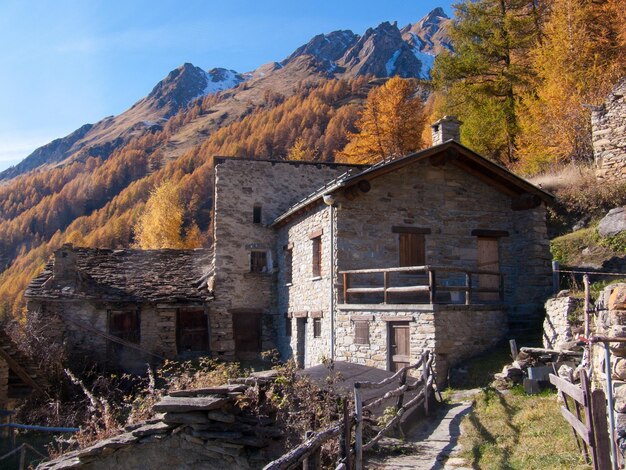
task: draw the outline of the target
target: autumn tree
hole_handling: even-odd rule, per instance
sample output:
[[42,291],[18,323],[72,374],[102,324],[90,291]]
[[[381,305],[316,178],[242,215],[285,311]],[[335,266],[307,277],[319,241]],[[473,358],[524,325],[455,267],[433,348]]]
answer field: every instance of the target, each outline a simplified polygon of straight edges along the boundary
[[287,160],[294,161],[310,161],[314,160],[315,152],[309,148],[307,146],[303,137],[298,137],[295,142],[290,148],[287,154]]
[[549,19],[546,23],[544,39],[534,52],[532,66],[537,76],[537,88],[526,97],[520,115],[520,137],[519,141],[520,169],[527,173],[534,173],[552,165],[565,161],[583,161],[592,159],[590,109],[594,105],[599,105],[619,78],[626,73],[626,48],[624,18],[626,0],[554,0]]
[[362,113],[356,124],[358,132],[349,134],[347,144],[343,150],[337,153],[338,160],[346,162],[359,163],[372,163],[392,157],[404,155],[418,150],[423,147],[422,133],[425,123],[422,101],[419,96],[416,81],[404,79],[396,76],[390,79],[383,85],[370,91]]
[[200,244],[202,239],[201,234],[196,224],[192,224],[185,238],[183,234],[184,210],[178,187],[173,181],[169,180],[162,183],[152,191],[143,212],[134,228],[135,232],[136,246],[142,249],[159,249],[168,248],[179,249],[196,247]]
[[541,39],[541,30],[546,8],[543,0],[465,0],[455,6],[455,18],[450,33],[455,48],[454,52],[444,52],[437,57],[432,75],[437,91],[446,97],[439,114],[457,115],[463,121],[462,142],[497,161],[512,163],[516,157],[515,152],[516,138],[519,130],[516,109],[520,96],[532,86],[533,75],[529,63],[529,53]]

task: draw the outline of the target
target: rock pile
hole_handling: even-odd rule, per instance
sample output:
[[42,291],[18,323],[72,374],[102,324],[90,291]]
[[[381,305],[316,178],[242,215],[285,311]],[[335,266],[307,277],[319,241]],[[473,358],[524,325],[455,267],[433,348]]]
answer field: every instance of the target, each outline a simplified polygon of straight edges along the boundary
[[258,417],[236,405],[237,400],[251,387],[256,387],[259,380],[263,381],[268,378],[245,380],[253,384],[235,384],[209,388],[173,392],[163,398],[153,407],[158,414],[155,419],[125,429],[124,433],[99,442],[85,449],[67,454],[56,460],[41,464],[38,468],[53,470],[76,468],[87,469],[119,469],[172,468],[181,469],[204,468],[223,470],[229,468],[253,469],[259,468],[280,455],[284,441],[283,431],[274,425],[275,420],[270,417]]

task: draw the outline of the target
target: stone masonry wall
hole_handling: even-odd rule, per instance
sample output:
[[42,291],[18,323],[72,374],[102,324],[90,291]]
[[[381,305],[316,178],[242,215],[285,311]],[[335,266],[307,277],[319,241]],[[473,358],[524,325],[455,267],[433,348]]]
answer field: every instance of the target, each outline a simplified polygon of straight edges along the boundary
[[[232,314],[239,309],[251,309],[262,312],[266,318],[264,322],[262,349],[276,347],[275,326],[284,323],[283,313],[273,310],[276,292],[274,288],[277,274],[276,231],[268,225],[290,207],[351,167],[344,165],[314,164],[286,162],[252,161],[241,159],[219,159],[215,168],[215,180],[214,223],[215,271],[214,286],[215,300],[211,306],[212,350],[219,357],[232,358],[234,350]],[[252,250],[266,251],[271,259],[271,268],[267,273],[251,274],[249,257]],[[262,219],[260,224],[253,224],[253,208],[256,203],[262,206]]]
[[[508,231],[509,236],[499,237],[500,270],[505,274],[505,300],[510,306],[510,320],[543,309],[543,304],[550,291],[550,255],[545,222],[545,210],[543,206],[528,211],[512,211],[510,198],[451,164],[436,168],[424,160],[371,181],[371,190],[351,201],[339,197],[340,207],[337,211],[338,270],[392,267],[399,264],[398,234],[392,233],[392,225],[430,229],[430,234],[425,235],[427,264],[476,269],[477,251],[477,237],[471,235],[473,230],[480,229]],[[451,274],[450,283],[464,282],[463,274]]]
[[573,329],[575,326],[571,318],[581,307],[583,302],[582,299],[565,295],[549,299],[546,303],[546,316],[544,321],[543,334],[543,344],[546,349],[570,349],[566,344],[576,340]]
[[[410,335],[410,359],[413,364],[427,348],[435,353],[435,369],[439,386],[445,383],[448,369],[460,362],[492,347],[504,336],[507,330],[507,323],[506,313],[501,310],[487,306],[441,305],[341,305],[337,318],[337,359],[385,369],[389,369],[388,334],[388,324],[392,321],[409,321]],[[369,321],[369,344],[355,344],[355,321]]]
[[596,175],[599,180],[626,179],[626,79],[623,79],[608,96],[604,104],[591,114],[594,156],[596,164]]
[[[330,311],[331,279],[330,261],[331,257],[330,208],[321,204],[304,219],[287,225],[280,229],[276,248],[279,270],[277,282],[279,322],[277,330],[281,353],[284,358],[295,356],[297,350],[298,332],[297,323],[299,318],[307,318],[305,328],[305,339],[306,351],[304,363],[305,367],[318,364],[323,357],[331,358],[331,336],[332,332]],[[321,231],[322,249],[321,276],[312,276],[313,243],[310,234]],[[287,285],[285,278],[285,249],[287,245],[291,246],[292,260],[292,283]],[[321,337],[314,337],[313,322],[316,316],[321,323]],[[291,336],[286,336],[284,315],[291,317]]]

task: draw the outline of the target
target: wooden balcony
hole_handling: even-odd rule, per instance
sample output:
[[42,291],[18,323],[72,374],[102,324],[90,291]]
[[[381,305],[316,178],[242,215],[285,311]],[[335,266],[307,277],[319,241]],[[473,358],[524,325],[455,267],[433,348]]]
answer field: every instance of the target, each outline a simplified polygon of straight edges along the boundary
[[474,270],[460,268],[433,266],[413,266],[373,269],[347,270],[338,272],[343,276],[343,298],[345,304],[355,303],[364,304],[405,304],[409,303],[442,304],[469,304],[504,303],[504,274],[498,271]]

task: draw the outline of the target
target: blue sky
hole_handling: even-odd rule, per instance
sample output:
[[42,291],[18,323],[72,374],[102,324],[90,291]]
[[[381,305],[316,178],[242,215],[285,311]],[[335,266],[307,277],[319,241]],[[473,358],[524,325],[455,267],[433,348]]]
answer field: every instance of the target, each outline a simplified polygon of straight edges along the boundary
[[224,67],[243,72],[252,70],[269,61],[280,60],[316,34],[349,28],[359,34],[383,21],[397,21],[400,26],[417,21],[435,7],[442,6],[450,16],[452,1],[412,1],[390,0],[242,1],[180,0],[176,1],[88,0],[77,1],[49,0],[20,1],[0,0],[0,150],[0,170],[18,162],[36,148],[85,124],[122,112],[148,93],[171,70],[187,61],[203,68]]

